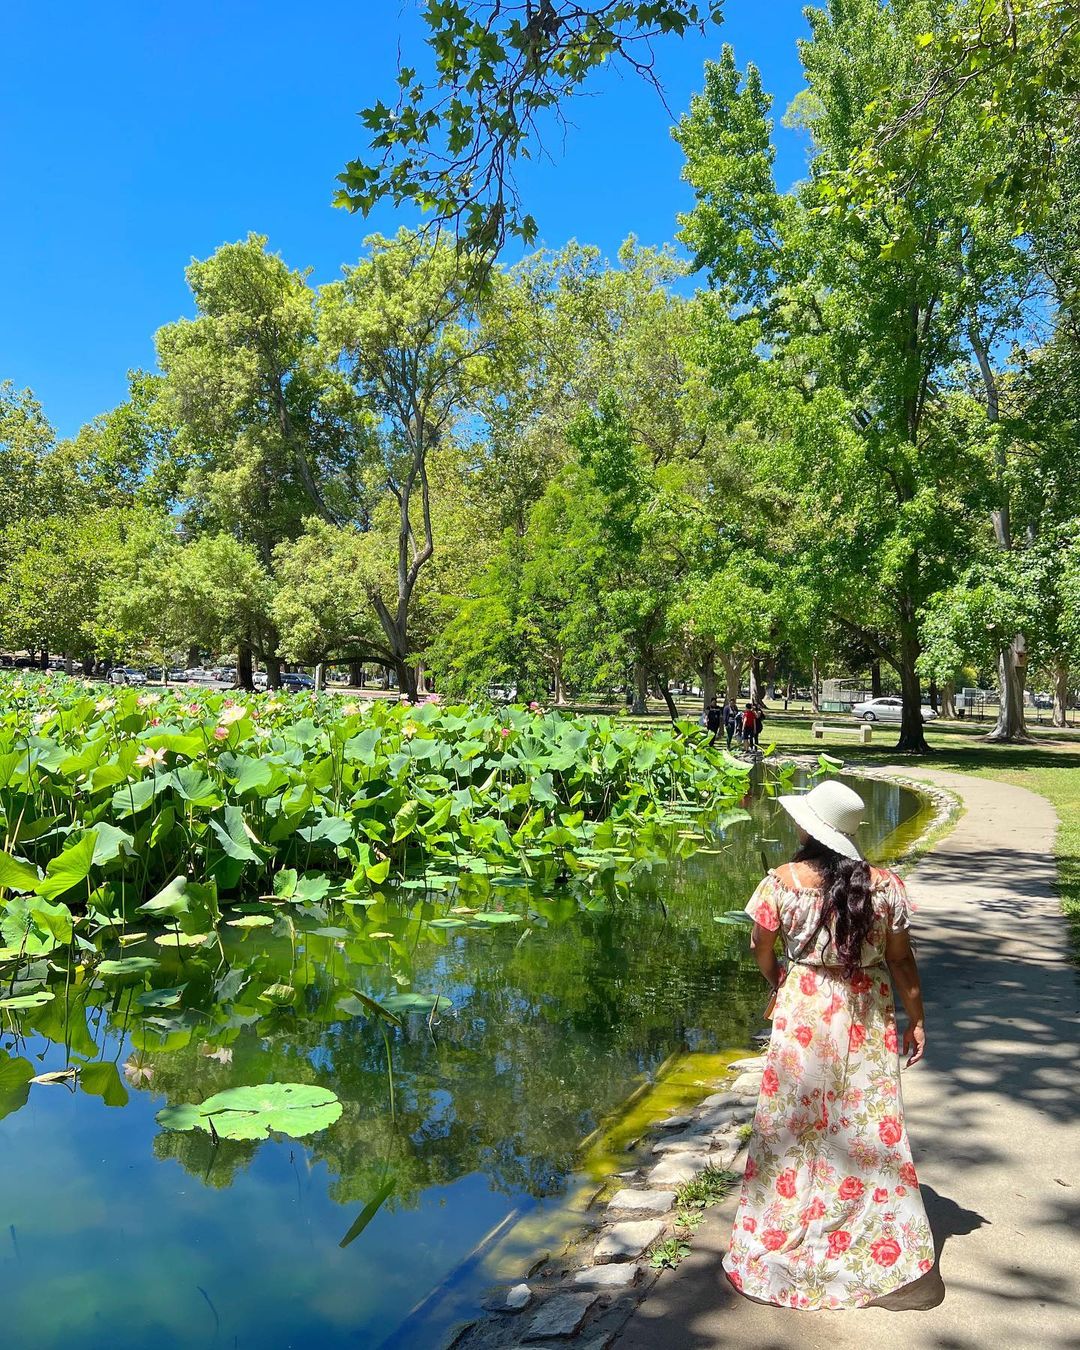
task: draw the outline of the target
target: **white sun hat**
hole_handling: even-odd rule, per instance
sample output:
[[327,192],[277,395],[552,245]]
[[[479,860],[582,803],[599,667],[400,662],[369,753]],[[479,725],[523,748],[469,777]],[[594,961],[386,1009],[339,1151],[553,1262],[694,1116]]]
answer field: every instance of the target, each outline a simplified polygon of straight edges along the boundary
[[865,803],[850,787],[833,780],[826,780],[805,794],[780,796],[777,800],[804,832],[834,851],[849,858],[861,861],[862,855],[853,839],[862,821]]

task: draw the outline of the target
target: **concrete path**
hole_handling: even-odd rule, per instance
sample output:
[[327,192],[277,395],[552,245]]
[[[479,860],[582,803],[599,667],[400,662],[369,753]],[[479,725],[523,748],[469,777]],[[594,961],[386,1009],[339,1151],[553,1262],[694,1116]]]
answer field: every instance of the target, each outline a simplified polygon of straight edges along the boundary
[[692,1255],[657,1283],[616,1342],[617,1350],[803,1350],[887,1347],[891,1350],[1078,1350],[1080,1346],[1080,971],[1069,963],[1066,930],[1053,889],[1056,816],[1050,804],[1027,790],[954,773],[918,769],[918,775],[961,796],[966,810],[953,831],[910,875],[907,888],[917,908],[915,924],[927,1017],[927,1060],[903,1076],[906,1114],[926,1205],[938,1248],[940,1276],[922,1294],[934,1306],[920,1310],[797,1313],[751,1302],[734,1293],[721,1268],[735,1206],[734,1196],[698,1230]]

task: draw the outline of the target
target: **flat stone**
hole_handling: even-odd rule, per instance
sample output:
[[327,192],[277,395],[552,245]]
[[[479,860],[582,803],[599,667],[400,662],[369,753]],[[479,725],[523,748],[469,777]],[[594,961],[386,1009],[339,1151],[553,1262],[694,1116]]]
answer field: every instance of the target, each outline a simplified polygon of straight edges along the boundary
[[584,1268],[574,1274],[574,1284],[601,1289],[620,1289],[632,1286],[640,1276],[641,1267],[632,1263],[610,1263],[602,1265]]
[[733,1072],[737,1072],[745,1070],[763,1070],[766,1060],[766,1056],[761,1056],[747,1057],[731,1062],[728,1066],[729,1071]]
[[677,1152],[667,1156],[652,1169],[647,1178],[649,1185],[659,1187],[668,1187],[679,1184],[697,1175],[712,1163],[712,1159],[708,1152]]
[[676,1198],[673,1190],[620,1189],[612,1198],[607,1207],[609,1211],[632,1211],[637,1210],[650,1212],[656,1214],[663,1214],[673,1207]]
[[659,1220],[622,1221],[614,1225],[602,1236],[594,1249],[593,1256],[595,1261],[600,1264],[614,1261],[631,1261],[641,1256],[645,1251],[660,1235],[665,1225]]
[[523,1338],[527,1343],[576,1334],[598,1297],[598,1293],[582,1292],[555,1294],[543,1304],[530,1323]]
[[709,1147],[712,1142],[712,1131],[704,1127],[700,1130],[660,1140],[653,1146],[652,1153],[661,1155],[682,1152],[693,1152]]
[[666,1129],[673,1129],[682,1128],[689,1124],[694,1118],[691,1114],[677,1114],[669,1117],[663,1120],[659,1123],[659,1128]]
[[739,1095],[743,1094],[756,1096],[760,1089],[762,1076],[760,1072],[748,1072],[739,1075],[731,1086],[732,1093]]

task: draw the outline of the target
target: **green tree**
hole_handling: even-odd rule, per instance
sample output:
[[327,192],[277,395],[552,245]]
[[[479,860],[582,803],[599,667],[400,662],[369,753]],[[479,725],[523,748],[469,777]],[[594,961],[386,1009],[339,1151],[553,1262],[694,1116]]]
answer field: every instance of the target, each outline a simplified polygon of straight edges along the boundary
[[[321,290],[319,339],[347,371],[356,400],[372,419],[374,430],[366,469],[374,502],[385,496],[393,501],[392,586],[389,591],[372,575],[367,592],[382,629],[385,652],[397,674],[400,688],[412,697],[417,693],[417,648],[414,631],[414,597],[422,574],[435,552],[430,458],[440,446],[447,447],[456,425],[493,378],[496,350],[492,333],[476,320],[476,299],[469,283],[469,270],[454,247],[429,241],[403,230],[393,240],[375,236],[367,241],[369,256],[346,270],[344,279]],[[370,527],[379,511],[373,506],[366,524]]]

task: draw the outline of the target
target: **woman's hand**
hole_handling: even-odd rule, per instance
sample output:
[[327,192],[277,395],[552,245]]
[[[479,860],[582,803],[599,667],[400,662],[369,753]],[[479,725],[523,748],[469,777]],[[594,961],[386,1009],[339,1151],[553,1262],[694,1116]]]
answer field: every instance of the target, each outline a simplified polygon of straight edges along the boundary
[[907,1067],[911,1067],[922,1059],[924,1054],[926,1038],[924,1025],[922,1021],[911,1023],[906,1029],[903,1034],[902,1046],[903,1054],[908,1056]]

